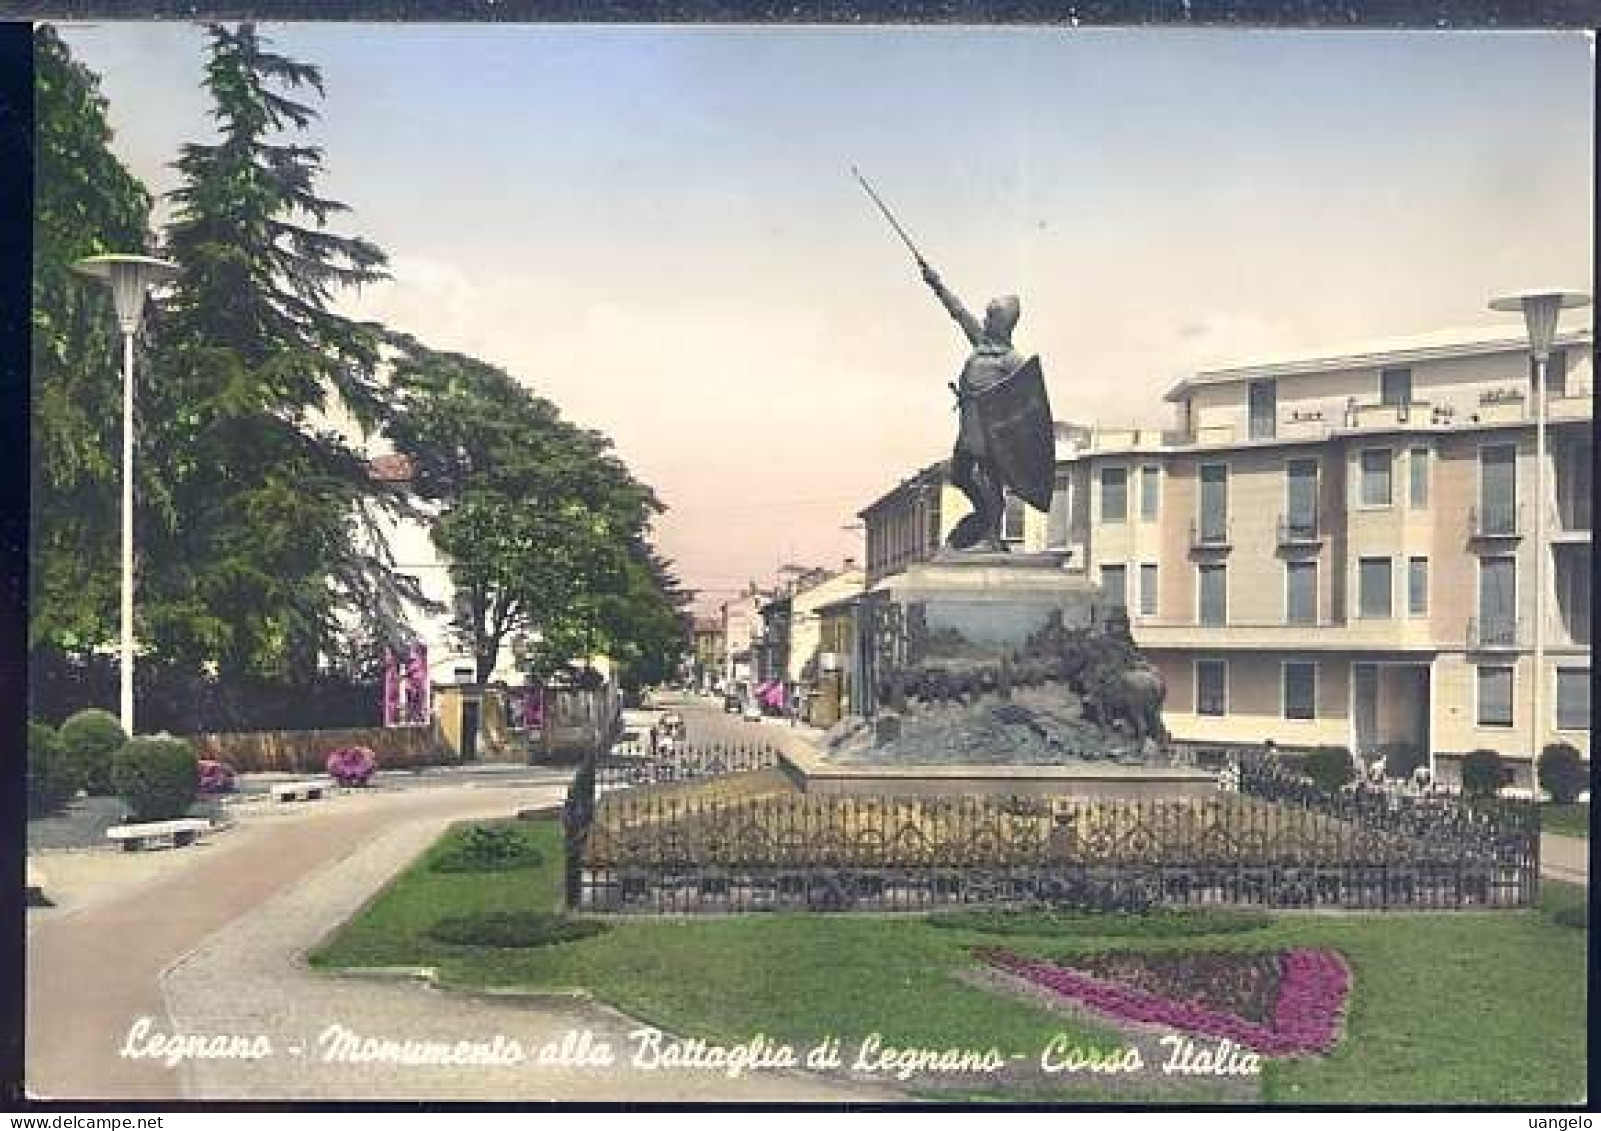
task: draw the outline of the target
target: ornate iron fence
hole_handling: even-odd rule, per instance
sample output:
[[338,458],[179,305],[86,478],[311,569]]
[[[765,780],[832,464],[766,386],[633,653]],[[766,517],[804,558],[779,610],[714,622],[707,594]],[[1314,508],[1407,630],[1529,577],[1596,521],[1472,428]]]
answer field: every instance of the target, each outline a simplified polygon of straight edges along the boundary
[[1245,752],[1237,761],[1239,790],[1246,795],[1319,812],[1371,829],[1397,834],[1421,842],[1457,845],[1477,851],[1510,856],[1527,851],[1538,873],[1540,818],[1539,805],[1531,800],[1508,798],[1473,798],[1445,791],[1404,792],[1359,781],[1333,795],[1324,792],[1307,778],[1293,772],[1257,752]]
[[834,910],[913,911],[955,905],[1033,905],[1135,910],[1156,906],[1240,905],[1288,908],[1474,908],[1527,906],[1537,897],[1539,818],[1533,806],[1502,802],[1482,806],[1448,798],[1398,799],[1371,791],[1331,797],[1270,763],[1250,761],[1240,766],[1240,791],[1201,800],[1092,801],[1069,798],[901,798],[807,795],[761,775],[771,751],[697,752],[682,764],[723,779],[708,791],[598,790],[596,758],[579,770],[566,808],[569,906],[592,911],[662,913]]
[[779,764],[777,750],[767,744],[697,747],[675,743],[659,745],[653,752],[646,745],[618,747],[595,758],[596,784],[597,793],[648,785],[666,784],[772,768]]

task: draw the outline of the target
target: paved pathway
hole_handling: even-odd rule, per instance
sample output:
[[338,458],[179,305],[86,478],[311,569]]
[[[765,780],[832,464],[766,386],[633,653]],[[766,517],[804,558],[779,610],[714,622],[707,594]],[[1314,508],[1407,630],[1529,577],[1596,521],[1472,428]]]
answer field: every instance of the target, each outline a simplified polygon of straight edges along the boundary
[[[168,1009],[176,1028],[186,1032],[268,1034],[275,1054],[259,1061],[197,1060],[185,1068],[183,1094],[191,1098],[454,1099],[496,1101],[674,1101],[884,1100],[888,1092],[771,1071],[730,1079],[724,1072],[641,1070],[628,1063],[637,1046],[627,1036],[643,1026],[583,997],[562,995],[514,996],[439,991],[425,980],[312,974],[302,956],[325,936],[330,926],[346,920],[394,873],[437,836],[449,819],[436,817],[408,822],[217,933],[170,971],[164,982]],[[354,1037],[484,1045],[517,1043],[524,1059],[498,1066],[450,1066],[329,1061],[336,1029]],[[539,1050],[586,1039],[607,1044],[617,1057],[612,1067],[539,1064]]]
[[1587,839],[1549,834],[1544,834],[1541,839],[1541,875],[1547,878],[1587,885],[1589,855],[1589,845]]
[[[125,1099],[246,1098],[713,1099],[881,1099],[884,1093],[769,1073],[738,1081],[703,1074],[522,1067],[461,1069],[318,1063],[317,1037],[332,1025],[377,1038],[491,1041],[498,1033],[532,1048],[584,1030],[621,1048],[634,1023],[583,998],[512,1001],[440,992],[427,986],[315,974],[303,965],[304,952],[356,911],[448,824],[466,817],[500,815],[558,800],[560,787],[507,780],[333,799],[269,811],[187,850],[135,854],[85,853],[45,857],[60,905],[29,914],[27,1072],[30,1093],[40,1097]],[[254,1061],[188,1061],[177,1068],[119,1055],[141,1017],[156,1031],[267,1037],[273,1055]]]

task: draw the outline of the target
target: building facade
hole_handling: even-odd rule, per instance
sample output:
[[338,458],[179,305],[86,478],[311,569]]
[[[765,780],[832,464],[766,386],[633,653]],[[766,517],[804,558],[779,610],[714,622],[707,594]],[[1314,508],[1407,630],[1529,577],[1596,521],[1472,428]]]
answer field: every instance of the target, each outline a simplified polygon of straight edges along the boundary
[[[1368,759],[1403,746],[1431,755],[1442,780],[1453,781],[1461,755],[1485,747],[1517,761],[1515,785],[1531,787],[1533,758],[1548,742],[1567,741],[1588,756],[1592,367],[1588,334],[1561,335],[1548,395],[1548,450],[1544,498],[1536,496],[1534,408],[1526,341],[1518,334],[1448,336],[1197,373],[1170,391],[1180,427],[1162,437],[1101,433],[1088,458],[1092,495],[1090,568],[1111,599],[1127,606],[1137,642],[1168,679],[1167,721],[1176,738],[1201,743],[1275,742],[1282,747],[1343,746]],[[1544,587],[1544,667],[1534,669],[1536,585]],[[1546,511],[1544,545],[1534,540],[1534,508]],[[1539,718],[1534,716],[1536,679],[1542,682]]]
[[[836,610],[846,606],[863,591],[866,573],[848,558],[837,573],[824,572],[799,582],[790,600],[788,683],[800,693],[803,717],[812,724],[827,727],[838,721],[844,711],[848,646],[840,648]],[[830,613],[836,613],[836,620],[831,622]]]
[[742,684],[747,689],[754,685],[756,674],[756,657],[754,646],[761,636],[762,622],[760,607],[768,597],[752,584],[743,594],[720,605],[720,615],[724,645],[722,683],[725,692],[731,692]]
[[692,664],[691,679],[697,689],[710,692],[718,689],[725,669],[726,651],[722,617],[696,616],[692,625]]

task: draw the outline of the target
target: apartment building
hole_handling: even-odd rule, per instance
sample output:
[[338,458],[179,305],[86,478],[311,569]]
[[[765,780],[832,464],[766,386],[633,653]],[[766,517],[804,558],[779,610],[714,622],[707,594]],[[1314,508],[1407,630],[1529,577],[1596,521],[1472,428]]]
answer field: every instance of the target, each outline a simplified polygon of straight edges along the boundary
[[[1273,741],[1286,748],[1335,743],[1371,757],[1398,743],[1437,755],[1437,773],[1451,781],[1460,755],[1481,746],[1521,760],[1515,784],[1532,784],[1530,757],[1549,741],[1568,741],[1588,756],[1592,352],[1588,333],[1560,334],[1549,373],[1546,494],[1536,498],[1534,406],[1526,339],[1509,332],[1448,334],[1201,372],[1180,380],[1169,393],[1179,427],[1167,434],[1101,431],[1079,460],[1090,488],[1087,565],[1111,597],[1126,604],[1138,643],[1168,679],[1167,723],[1180,740],[1229,743]],[[1544,584],[1544,670],[1535,672],[1535,580]],[[1535,507],[1546,512],[1542,545],[1535,541]],[[1533,716],[1535,679],[1542,680],[1540,718]]]

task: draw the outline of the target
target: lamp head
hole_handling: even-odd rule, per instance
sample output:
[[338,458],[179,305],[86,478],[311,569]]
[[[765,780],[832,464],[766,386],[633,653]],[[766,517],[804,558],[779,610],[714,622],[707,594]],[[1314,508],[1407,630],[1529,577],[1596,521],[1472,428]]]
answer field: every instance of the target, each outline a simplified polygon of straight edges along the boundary
[[107,282],[111,289],[120,331],[127,336],[137,332],[142,317],[145,300],[149,290],[170,280],[178,274],[178,266],[167,261],[139,255],[97,255],[80,260],[74,264],[74,270],[83,275]]
[[1589,306],[1590,296],[1582,292],[1552,289],[1526,291],[1499,297],[1489,302],[1490,309],[1498,311],[1520,311],[1524,314],[1531,350],[1535,359],[1543,363],[1548,360],[1555,338],[1561,310]]

